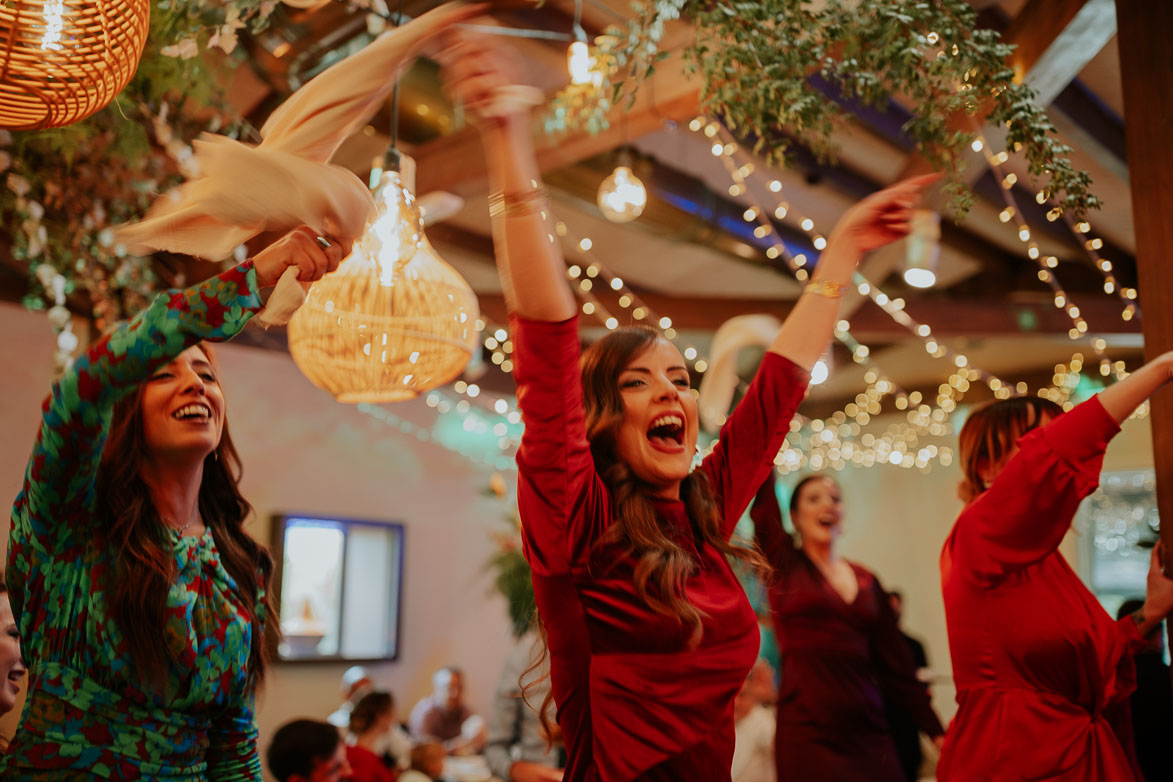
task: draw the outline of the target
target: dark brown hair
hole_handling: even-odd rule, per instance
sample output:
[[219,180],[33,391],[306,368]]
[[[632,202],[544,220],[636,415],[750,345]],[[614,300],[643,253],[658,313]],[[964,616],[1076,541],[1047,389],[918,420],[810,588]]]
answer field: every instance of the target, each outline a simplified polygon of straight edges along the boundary
[[352,734],[359,735],[365,733],[375,724],[379,716],[390,712],[394,707],[394,699],[390,692],[377,690],[368,693],[361,698],[354,707],[349,717],[349,729]]
[[[136,391],[116,403],[95,483],[101,543],[110,554],[112,563],[105,580],[110,615],[125,638],[132,661],[145,680],[162,690],[175,657],[163,633],[167,595],[178,577],[176,561],[168,542],[166,529],[155,508],[140,472],[148,454],[140,410],[145,381]],[[204,524],[211,531],[223,566],[236,583],[237,597],[248,610],[253,632],[248,666],[251,685],[263,680],[267,661],[266,626],[277,632],[270,583],[273,562],[268,551],[243,530],[244,521],[253,510],[238,490],[242,467],[225,419],[220,444],[205,458],[197,506]],[[200,345],[218,376],[218,363],[210,346]]]
[[1022,396],[1004,400],[995,400],[975,409],[966,420],[959,435],[959,458],[964,477],[959,489],[960,498],[968,504],[988,488],[981,476],[982,470],[1001,465],[1021,437],[1047,420],[1063,414],[1063,408],[1051,400],[1030,396]]
[[[703,614],[684,594],[685,583],[699,565],[688,551],[666,534],[655,509],[651,487],[639,479],[617,453],[617,437],[626,415],[618,377],[637,358],[662,338],[658,331],[644,325],[614,330],[584,350],[580,365],[586,431],[596,470],[611,493],[614,522],[595,544],[592,553],[597,556],[606,548],[619,543],[627,555],[637,558],[633,581],[638,595],[654,612],[675,617],[691,631],[689,645],[694,648],[701,641]],[[763,574],[769,569],[757,549],[732,544],[722,535],[722,521],[714,487],[704,470],[694,470],[681,482],[680,497],[698,535],[697,548],[708,544],[719,552],[747,563]],[[522,676],[523,699],[544,677],[526,682],[528,675],[541,669],[548,653],[545,627],[539,616],[540,654]],[[554,696],[550,690],[537,710],[550,746],[554,730],[548,714]]]
[[[689,552],[666,533],[657,514],[650,489],[617,454],[617,438],[626,414],[618,377],[638,357],[662,337],[651,327],[629,327],[615,330],[593,344],[583,353],[581,365],[586,430],[595,466],[612,496],[615,522],[596,544],[596,551],[617,543],[624,546],[628,555],[638,558],[633,578],[637,593],[653,611],[676,618],[691,631],[690,645],[695,646],[701,639],[703,613],[684,597],[685,582],[698,566]],[[757,565],[761,560],[752,549],[731,544],[722,533],[722,521],[714,489],[706,472],[696,469],[680,485],[680,497],[699,536],[698,547],[707,544],[726,555]]]
[[839,487],[838,482],[830,476],[824,474],[814,473],[801,478],[795,485],[790,496],[788,507],[791,519],[791,523],[794,524],[794,519],[800,500],[803,489],[812,481],[822,479],[831,481],[837,487]]

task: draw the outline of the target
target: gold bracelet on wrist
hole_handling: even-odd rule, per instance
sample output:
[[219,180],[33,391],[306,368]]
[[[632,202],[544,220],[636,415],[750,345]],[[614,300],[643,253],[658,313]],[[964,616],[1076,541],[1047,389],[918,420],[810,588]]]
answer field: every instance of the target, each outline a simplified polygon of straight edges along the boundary
[[811,281],[804,287],[804,293],[809,293],[825,297],[831,299],[838,299],[842,297],[844,290],[847,286],[842,283],[821,279]]
[[522,216],[535,214],[540,211],[548,196],[547,191],[542,187],[536,187],[517,193],[509,193],[497,192],[489,195],[489,209],[491,217],[508,216]]

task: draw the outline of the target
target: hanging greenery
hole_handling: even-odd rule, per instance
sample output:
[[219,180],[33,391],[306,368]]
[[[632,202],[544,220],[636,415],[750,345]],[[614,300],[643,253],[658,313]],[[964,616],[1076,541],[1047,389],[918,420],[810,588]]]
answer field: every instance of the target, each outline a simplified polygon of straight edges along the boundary
[[66,313],[51,319],[60,334],[69,320],[59,294],[83,294],[99,331],[142,307],[157,285],[150,258],[132,256],[114,242],[113,226],[140,216],[157,194],[180,182],[192,158],[191,140],[204,130],[239,134],[242,126],[222,98],[229,70],[244,57],[236,47],[238,32],[262,30],[276,6],[276,0],[223,0],[159,0],[152,7],[148,43],[134,78],[110,106],[81,122],[58,129],[0,133],[0,219],[6,228],[13,258],[28,265],[30,284],[24,304],[31,309],[56,308]]
[[809,80],[816,74],[836,88],[841,97],[883,109],[896,97],[913,113],[902,127],[931,165],[950,174],[949,188],[960,216],[972,205],[973,195],[960,180],[964,154],[975,135],[949,127],[949,118],[959,111],[1007,129],[1007,148],[1022,152],[1041,189],[1077,218],[1099,206],[1088,174],[1071,166],[1069,148],[1058,140],[1055,129],[1029,87],[1016,81],[1007,60],[1012,50],[994,30],[976,28],[976,11],[964,0],[828,0],[820,4],[796,0],[637,0],[631,4],[636,14],[624,29],[611,29],[591,49],[602,77],[601,85],[574,85],[555,98],[546,119],[548,132],[582,129],[596,132],[607,127],[607,115],[613,105],[630,105],[640,85],[667,54],[659,49],[665,22],[685,15],[696,29],[696,40],[684,51],[688,67],[702,76],[702,105],[772,164],[791,163],[796,145],[811,149],[822,161],[833,159],[832,134],[850,120],[850,112]]

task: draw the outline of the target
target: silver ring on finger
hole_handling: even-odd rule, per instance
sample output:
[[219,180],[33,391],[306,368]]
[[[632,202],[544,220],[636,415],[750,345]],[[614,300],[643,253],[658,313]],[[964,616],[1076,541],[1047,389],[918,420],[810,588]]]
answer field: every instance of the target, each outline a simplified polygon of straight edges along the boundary
[[329,240],[322,236],[319,235],[315,237],[319,245],[324,249],[330,249],[333,245]]

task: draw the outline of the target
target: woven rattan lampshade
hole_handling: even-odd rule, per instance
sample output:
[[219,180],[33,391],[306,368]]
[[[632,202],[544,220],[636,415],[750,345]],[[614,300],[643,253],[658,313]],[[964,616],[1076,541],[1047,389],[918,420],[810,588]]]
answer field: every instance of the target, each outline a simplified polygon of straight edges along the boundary
[[9,0],[0,4],[0,128],[27,129],[58,127],[77,122],[105,107],[128,84],[136,69],[147,38],[150,0]]
[[446,383],[459,375],[479,344],[476,326],[478,307],[476,296],[462,277],[441,259],[425,238],[412,193],[401,185],[398,172],[385,172],[376,196],[380,214],[337,271],[312,284],[304,304],[288,323],[289,349],[298,367],[314,383],[345,403],[403,401]]

